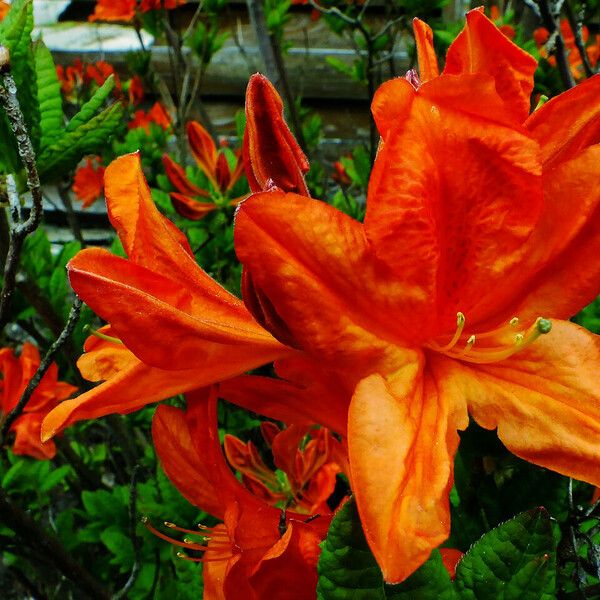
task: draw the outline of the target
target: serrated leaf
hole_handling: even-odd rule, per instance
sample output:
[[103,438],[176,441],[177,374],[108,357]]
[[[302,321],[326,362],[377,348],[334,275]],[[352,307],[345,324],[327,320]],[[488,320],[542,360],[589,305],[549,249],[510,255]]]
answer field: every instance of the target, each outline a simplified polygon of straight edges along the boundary
[[114,88],[114,76],[110,75],[103,84],[97,89],[88,102],[83,105],[80,110],[69,122],[66,128],[66,132],[73,132],[90,121],[98,112]]
[[352,497],[338,512],[332,521],[326,538],[322,545],[322,550],[318,564],[318,578],[317,595],[319,600],[385,600],[382,574],[366,542],[354,500]]
[[523,513],[497,527],[482,537],[461,560],[457,567],[455,584],[461,600],[552,600],[555,596],[555,543],[550,518],[546,510],[541,507]]
[[120,103],[116,103],[73,131],[65,133],[58,142],[45,149],[38,161],[40,176],[43,181],[55,180],[74,167],[84,155],[99,153],[110,138],[120,126],[122,121],[123,108]]
[[37,94],[40,117],[40,142],[39,146],[41,150],[58,140],[63,134],[63,117],[62,100],[59,82],[54,61],[50,52],[42,41],[38,39],[33,47],[37,80]]

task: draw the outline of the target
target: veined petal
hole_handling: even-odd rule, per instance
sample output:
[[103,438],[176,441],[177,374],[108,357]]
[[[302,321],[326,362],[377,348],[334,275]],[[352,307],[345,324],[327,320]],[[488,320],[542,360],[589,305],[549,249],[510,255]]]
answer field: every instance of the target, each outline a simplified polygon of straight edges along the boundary
[[190,121],[187,125],[186,130],[190,147],[199,167],[209,179],[216,183],[215,178],[217,158],[218,153],[214,142],[211,136],[201,124],[195,121]]
[[[425,335],[438,331],[454,331],[457,311],[462,311],[474,320],[482,317],[475,312],[483,297],[493,296],[495,289],[523,259],[524,245],[537,223],[542,205],[542,182],[537,143],[529,138],[521,128],[510,127],[482,116],[471,99],[462,110],[460,103],[469,82],[489,88],[489,80],[480,76],[449,78],[443,76],[430,81],[416,95],[408,122],[400,122],[397,129],[389,132],[376,160],[369,187],[365,231],[375,254],[394,270],[394,277],[406,290],[420,290],[419,302],[415,302],[410,313]],[[440,315],[440,324],[431,318],[431,313]],[[447,80],[449,93],[442,93]],[[488,96],[498,98],[492,91]]]
[[427,560],[431,551],[447,538],[450,529],[449,494],[453,481],[453,459],[459,441],[457,429],[464,429],[468,424],[466,405],[458,399],[438,388],[438,383],[417,364],[409,365],[389,381],[376,374],[367,377],[357,386],[349,411],[348,441],[351,480],[366,538],[388,582],[401,582]]
[[263,556],[250,575],[249,582],[255,594],[256,599],[278,598],[276,600],[314,600],[316,596],[317,576],[317,564],[320,551],[319,545],[321,538],[311,525],[294,520],[290,522],[285,533]]
[[422,84],[438,76],[439,72],[437,57],[433,45],[433,31],[426,23],[416,17],[413,21],[413,30],[416,44],[419,69],[419,77]]
[[171,201],[177,213],[186,218],[195,221],[200,220],[208,214],[216,209],[218,207],[211,201],[207,202],[195,199],[180,193],[172,192],[170,194]]
[[545,168],[559,161],[564,161],[574,156],[582,150],[589,146],[600,142],[600,104],[598,100],[600,93],[600,75],[596,75],[569,90],[551,99],[533,113],[525,122],[525,126],[540,144],[541,150],[541,159]]
[[[200,421],[209,419],[207,402],[204,397],[208,391],[201,390],[194,393],[199,400],[190,402],[187,413],[180,409],[162,404],[157,409],[152,422],[152,433],[157,455],[166,474],[183,496],[196,506],[209,513],[222,519],[228,502],[235,500],[237,487],[242,487],[239,483],[230,479],[232,475],[224,461],[222,456],[217,432],[212,430],[208,423],[203,423],[201,435],[197,437],[196,427]],[[202,453],[198,453],[198,444],[202,444]]]
[[[194,367],[186,370],[164,370],[148,366],[132,356],[127,366],[98,386],[73,399],[65,400],[49,413],[43,422],[42,436],[45,441],[73,423],[83,420],[95,418],[115,413],[126,414],[139,409],[146,405],[235,376],[257,366],[248,360],[248,356],[242,351],[241,355],[235,347],[223,345],[215,346],[215,352],[203,358],[202,354],[196,356],[197,361]],[[123,364],[127,364],[125,358],[121,358]]]
[[361,224],[322,202],[295,195],[269,192],[255,195],[241,204],[236,216],[235,244],[238,257],[251,274],[253,283],[268,299],[296,342],[295,346],[335,360],[339,367],[377,362],[385,362],[396,349],[386,342],[394,336],[407,338],[411,327],[422,327],[408,318],[411,299],[409,290],[394,281],[386,267],[374,259],[370,253]]
[[222,382],[219,386],[219,397],[246,409],[283,422],[309,425],[317,423],[325,425],[335,430],[341,434],[345,434],[345,429],[347,406],[339,402],[336,392],[315,394],[311,389],[306,389],[288,382],[267,377],[242,375]]
[[494,77],[498,94],[502,97],[517,123],[522,123],[528,116],[530,109],[530,98],[533,87],[533,75],[537,66],[537,60],[509,40],[479,8],[468,12],[466,26],[451,45],[447,53],[444,74],[485,73]]
[[[192,368],[215,353],[223,350],[222,344],[226,344],[235,354],[244,346],[253,368],[277,358],[283,347],[255,322],[247,311],[225,305],[210,298],[197,298],[176,282],[124,259],[116,257],[101,249],[89,249],[79,253],[68,265],[70,282],[74,290],[98,315],[110,322],[117,336],[142,360],[148,364],[162,368],[166,366],[176,369]],[[255,351],[255,358],[250,358]]]
[[246,94],[246,129],[243,142],[243,156],[246,173],[252,192],[261,192],[274,185],[287,192],[295,192],[309,197],[303,174],[309,171],[309,163],[284,120],[282,100],[270,81],[262,75],[256,74],[250,78]]
[[596,485],[600,485],[600,384],[598,378],[598,366],[600,362],[600,338],[570,322],[554,321],[552,331],[521,352],[504,361],[474,368],[440,357],[433,358],[433,370],[438,377],[442,377],[467,399],[470,412],[479,424],[488,429],[498,428],[498,436],[511,452],[530,462]]
[[208,197],[210,196],[207,191],[193,184],[187,177],[184,170],[181,166],[171,159],[169,155],[165,153],[162,157],[162,161],[165,168],[166,174],[170,182],[176,189],[179,193],[191,196],[201,196]]
[[185,287],[194,289],[195,294],[216,298],[222,302],[233,306],[240,305],[239,301],[225,290],[197,265],[185,236],[165,217],[159,212],[152,200],[149,188],[142,172],[139,154],[129,154],[116,159],[107,168],[105,174],[105,192],[109,217],[116,230],[130,260],[142,266],[161,273],[165,273]]

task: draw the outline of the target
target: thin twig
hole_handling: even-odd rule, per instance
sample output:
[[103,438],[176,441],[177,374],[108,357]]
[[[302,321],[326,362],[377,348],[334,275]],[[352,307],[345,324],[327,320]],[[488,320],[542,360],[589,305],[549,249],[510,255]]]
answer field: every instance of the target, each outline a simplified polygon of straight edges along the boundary
[[7,416],[0,432],[0,446],[3,445],[10,428],[15,421],[22,413],[35,390],[40,383],[43,377],[51,365],[55,357],[70,337],[78,321],[82,304],[80,299],[76,298],[71,309],[67,322],[61,334],[52,345],[40,363],[38,368],[28,383],[19,401],[12,411]]
[[10,72],[10,63],[8,50],[0,45],[0,71],[2,75],[0,85],[0,103],[4,109],[11,127],[16,139],[18,152],[27,174],[27,184],[32,197],[32,205],[28,219],[22,222],[15,223],[12,228],[4,271],[4,283],[0,297],[0,331],[8,323],[10,306],[15,287],[16,277],[21,251],[25,238],[37,228],[41,220],[42,214],[42,192],[35,160],[35,153],[27,129],[17,96],[17,88],[14,80]]
[[594,73],[590,63],[583,39],[582,32],[582,23],[581,18],[576,18],[575,14],[569,0],[564,1],[565,12],[574,35],[575,43],[578,51],[581,57],[586,77],[591,77]]
[[567,58],[565,45],[559,28],[557,24],[557,18],[560,13],[559,2],[556,3],[551,0],[538,0],[541,15],[544,25],[549,32],[550,38],[554,43],[554,48],[553,52],[556,58],[558,70],[565,89],[570,89],[575,85]]
[[125,597],[134,584],[138,576],[141,569],[141,540],[136,534],[136,526],[138,522],[137,513],[137,480],[141,469],[141,465],[136,465],[132,471],[130,486],[129,517],[130,538],[133,546],[134,554],[134,563],[129,577],[123,588],[113,595],[112,600],[118,600]]

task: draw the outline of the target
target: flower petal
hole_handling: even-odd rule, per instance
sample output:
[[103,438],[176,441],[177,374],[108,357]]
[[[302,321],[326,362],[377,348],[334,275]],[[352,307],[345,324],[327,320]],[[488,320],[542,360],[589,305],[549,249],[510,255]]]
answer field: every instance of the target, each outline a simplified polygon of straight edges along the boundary
[[251,274],[253,284],[268,300],[289,331],[297,347],[308,349],[315,355],[331,358],[341,368],[378,361],[385,362],[396,349],[387,342],[394,334],[405,339],[409,334],[406,330],[416,325],[407,316],[411,300],[410,291],[397,285],[390,276],[389,270],[371,256],[361,224],[324,203],[293,194],[268,192],[255,195],[241,204],[236,216],[235,244],[238,257]]
[[517,123],[522,123],[527,117],[530,111],[530,98],[533,87],[533,76],[537,66],[536,59],[509,40],[479,9],[468,11],[466,26],[451,45],[447,53],[444,74],[479,73],[486,73],[494,77],[498,94],[502,97]]
[[422,84],[440,75],[439,71],[437,58],[433,44],[433,31],[426,23],[417,18],[413,19],[413,31],[415,37],[419,70],[419,77]]
[[171,201],[177,213],[186,218],[195,221],[203,219],[207,214],[215,210],[218,207],[212,202],[204,202],[177,192],[171,192],[170,195]]
[[[157,455],[166,474],[179,491],[189,502],[216,517],[223,518],[226,504],[235,495],[230,489],[222,486],[222,460],[211,451],[211,445],[215,443],[214,439],[204,437],[198,440],[192,438],[193,433],[185,412],[172,406],[159,405],[152,421],[152,434]],[[205,444],[208,452],[201,455],[197,452],[196,441]]]
[[39,413],[22,414],[14,423],[10,430],[15,432],[15,439],[12,450],[15,455],[25,455],[30,456],[39,460],[52,459],[56,453],[56,447],[53,441],[48,441],[42,442],[40,438],[41,427],[43,415]]
[[419,365],[411,365],[388,381],[376,374],[361,381],[357,387],[350,408],[348,434],[351,480],[366,538],[388,582],[401,582],[427,560],[431,551],[447,538],[450,528],[449,502],[448,497],[453,480],[453,459],[459,440],[457,430],[468,426],[466,407],[451,395],[443,394],[436,381],[427,374],[423,375]]
[[[454,78],[439,77],[424,85],[415,96],[408,119],[389,132],[375,162],[369,186],[365,229],[375,254],[394,270],[395,279],[416,299],[409,312],[424,334],[433,336],[436,331],[454,331],[457,311],[461,311],[475,321],[483,316],[476,314],[477,306],[484,306],[482,298],[493,298],[496,288],[523,259],[523,246],[536,225],[542,206],[542,187],[541,168],[537,159],[538,147],[521,128],[510,127],[481,115],[482,107],[477,108],[471,99],[461,106],[471,82],[487,90],[487,98],[498,98],[489,87],[491,82],[480,76],[462,76]],[[430,317],[432,313],[440,315],[440,324]]]
[[199,167],[210,180],[215,182],[215,176],[218,153],[214,142],[211,136],[205,128],[199,123],[195,121],[191,121],[187,124],[186,131],[190,147]]
[[600,104],[598,100],[600,93],[600,75],[596,75],[548,101],[528,118],[525,125],[535,139],[541,144],[541,160],[546,168],[559,161],[567,160],[589,146],[600,142]]
[[263,192],[274,185],[287,192],[295,192],[306,196],[310,196],[303,176],[309,169],[309,163],[286,123],[283,114],[283,104],[279,95],[269,80],[261,74],[255,74],[250,79],[246,94],[246,129],[243,142],[243,156],[246,173],[252,192]]
[[184,170],[181,166],[171,159],[169,155],[165,153],[162,157],[162,159],[166,174],[170,182],[179,193],[191,196],[199,196],[210,197],[207,191],[193,184],[187,177]]
[[319,545],[321,538],[315,529],[308,524],[297,521],[291,521],[285,533],[263,556],[249,577],[249,582],[255,594],[255,599],[277,598],[277,600],[314,600],[316,596],[317,576],[317,564],[320,551]]
[[118,234],[127,255],[131,261],[160,273],[169,273],[170,278],[176,280],[186,287],[193,287],[197,292],[233,303],[235,299],[197,265],[185,236],[165,217],[159,212],[151,198],[150,190],[142,172],[139,154],[129,154],[116,159],[107,168],[105,174],[105,191],[109,217]]
[[444,377],[457,391],[466,397],[471,414],[481,426],[490,429],[498,428],[498,436],[511,452],[530,462],[596,485],[600,485],[600,385],[598,378],[598,366],[600,362],[600,338],[570,322],[554,321],[552,331],[527,348],[505,361],[488,365],[478,365],[477,369],[441,358],[435,359],[433,369],[439,377]]
[[271,361],[281,353],[282,347],[252,319],[243,306],[231,306],[211,297],[196,297],[177,282],[100,249],[89,249],[79,253],[68,264],[70,281],[74,290],[98,315],[110,322],[116,334],[141,360],[153,366],[180,369],[192,368],[216,353],[220,355],[228,347],[233,354],[246,353],[250,363],[241,372]]

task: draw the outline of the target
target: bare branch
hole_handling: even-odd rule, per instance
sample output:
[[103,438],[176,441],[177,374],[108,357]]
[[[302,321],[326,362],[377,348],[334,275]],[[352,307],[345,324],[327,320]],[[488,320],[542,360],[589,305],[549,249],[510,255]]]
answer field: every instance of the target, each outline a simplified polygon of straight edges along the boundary
[[10,72],[10,63],[8,50],[0,45],[0,103],[4,109],[11,127],[16,139],[18,152],[27,174],[27,184],[32,197],[32,206],[27,220],[17,222],[11,229],[9,245],[4,271],[4,283],[0,297],[0,330],[7,324],[10,305],[15,287],[16,275],[23,243],[26,237],[38,228],[42,215],[42,192],[35,160],[35,153],[27,129],[17,96],[17,88],[14,80]]

